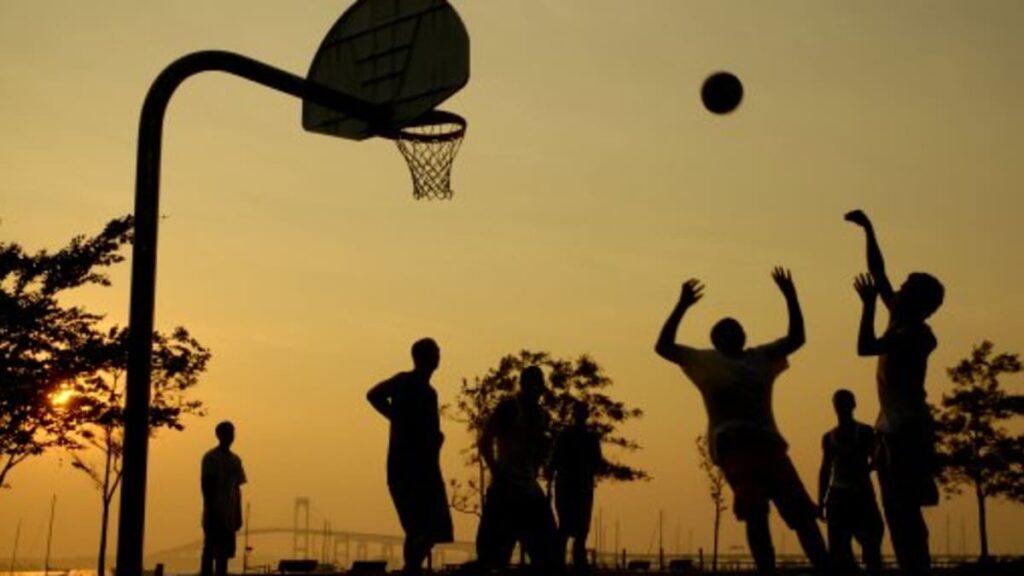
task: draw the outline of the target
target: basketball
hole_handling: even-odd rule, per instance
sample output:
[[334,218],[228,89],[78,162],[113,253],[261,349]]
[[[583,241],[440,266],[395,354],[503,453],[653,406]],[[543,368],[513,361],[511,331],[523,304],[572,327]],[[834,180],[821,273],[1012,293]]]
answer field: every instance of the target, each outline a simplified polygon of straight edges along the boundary
[[743,97],[743,85],[735,75],[728,72],[720,71],[712,74],[705,79],[701,91],[701,98],[705,107],[712,113],[721,115],[730,113],[737,108]]

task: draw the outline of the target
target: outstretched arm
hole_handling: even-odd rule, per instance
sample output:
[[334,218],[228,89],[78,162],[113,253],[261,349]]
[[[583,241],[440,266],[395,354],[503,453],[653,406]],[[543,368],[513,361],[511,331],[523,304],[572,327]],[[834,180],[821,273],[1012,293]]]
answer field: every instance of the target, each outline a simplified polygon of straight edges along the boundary
[[886,273],[884,260],[872,223],[864,212],[860,210],[855,210],[845,214],[845,219],[863,228],[865,232],[867,244],[867,258],[868,270],[873,278],[878,293],[887,308],[891,307],[894,291]]
[[391,398],[394,386],[393,379],[389,379],[376,385],[367,392],[367,399],[372,406],[376,410],[387,419],[391,419]]
[[787,334],[783,339],[781,352],[786,355],[790,354],[802,347],[806,340],[803,316],[799,301],[790,271],[781,267],[775,267],[771,274],[773,279],[785,298],[787,306],[789,322]]
[[675,340],[677,330],[687,309],[702,298],[703,285],[696,279],[689,279],[683,283],[680,298],[661,329],[655,348],[657,354],[668,361],[678,364],[684,363],[687,355],[693,352],[692,348],[677,344]]
[[874,323],[876,300],[878,294],[875,283],[870,275],[862,274],[855,279],[854,286],[862,301],[863,306],[858,338],[858,355],[863,356],[874,356],[882,353],[882,345],[875,333]]

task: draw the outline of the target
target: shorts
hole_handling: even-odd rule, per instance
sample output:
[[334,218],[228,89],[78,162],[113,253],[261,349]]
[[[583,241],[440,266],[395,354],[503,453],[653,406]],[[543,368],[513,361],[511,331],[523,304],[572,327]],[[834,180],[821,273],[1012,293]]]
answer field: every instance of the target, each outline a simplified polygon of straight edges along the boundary
[[884,524],[872,489],[848,490],[833,490],[829,494],[825,506],[830,546],[836,541],[853,537],[864,547],[872,546],[878,548],[881,544],[884,532]]
[[733,510],[737,519],[743,521],[769,515],[769,502],[774,502],[781,516],[790,528],[795,528],[816,517],[816,506],[811,499],[784,448],[776,445],[759,445],[745,448],[734,448],[719,455],[719,465],[734,494]]
[[880,432],[876,433],[876,453],[875,460],[878,471],[879,484],[884,501],[897,502],[904,505],[925,506],[936,506],[939,501],[939,493],[935,478],[936,471],[935,440],[931,429],[922,429],[914,432],[886,433]]
[[236,554],[236,531],[223,528],[204,527],[204,541],[203,545],[205,554],[213,558],[234,558]]
[[429,466],[401,469],[397,466],[389,470],[389,491],[399,517],[400,523],[407,538],[429,545],[452,542],[453,538],[453,527],[446,489],[439,466]]
[[539,486],[519,486],[507,481],[495,480],[488,488],[477,535],[477,552],[481,565],[490,568],[506,567],[510,562],[516,542],[520,543],[532,565],[549,568],[557,565],[558,558],[556,526],[548,499]]

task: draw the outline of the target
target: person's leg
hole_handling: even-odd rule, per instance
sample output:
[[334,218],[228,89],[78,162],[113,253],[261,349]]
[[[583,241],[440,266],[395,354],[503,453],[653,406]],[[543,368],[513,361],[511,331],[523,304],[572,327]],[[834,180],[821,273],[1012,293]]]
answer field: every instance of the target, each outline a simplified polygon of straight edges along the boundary
[[578,571],[585,571],[589,568],[588,563],[588,555],[586,545],[588,535],[586,531],[582,533],[578,533],[573,536],[573,540],[572,559],[574,568]]
[[927,527],[924,520],[921,507],[911,503],[902,502],[895,498],[889,498],[883,497],[883,506],[885,510],[885,517],[890,529],[890,536],[897,561],[903,573],[909,576],[923,576],[928,574],[930,570],[930,556]]
[[854,534],[862,550],[862,560],[869,576],[880,576],[882,571],[881,549],[884,527],[873,493],[866,497],[861,507],[859,519]]
[[719,465],[733,493],[733,509],[736,519],[745,523],[748,546],[757,567],[758,573],[763,576],[775,576],[775,553],[768,524],[769,512],[769,483],[764,481],[765,474],[770,472],[764,450],[739,449],[735,447],[728,447],[719,443]]
[[485,504],[478,527],[476,544],[478,563],[483,570],[506,567],[510,562],[515,545],[515,510],[517,506],[509,489],[493,482],[487,491]]
[[783,450],[771,455],[765,466],[765,475],[771,497],[787,525],[796,532],[803,551],[816,572],[823,574],[828,573],[829,555],[817,521],[817,510],[789,457]]
[[202,550],[201,561],[200,576],[213,576],[213,556],[211,547],[209,542],[205,542]]
[[588,557],[586,548],[593,497],[593,491],[585,487],[568,492],[563,486],[562,490],[556,492],[556,507],[558,523],[559,545],[557,552],[559,561],[564,563],[567,556],[568,540],[572,539],[571,557],[573,568],[578,571],[585,571],[588,567]]
[[796,532],[802,548],[807,558],[818,573],[823,574],[828,573],[828,552],[820,530],[814,517],[810,517],[792,526]]
[[[564,561],[568,550],[569,542],[571,536],[569,532],[559,527],[557,531],[557,539],[555,547],[555,554]],[[573,544],[575,547],[575,539]]]
[[550,576],[558,574],[564,571],[564,556],[561,561],[558,553],[560,539],[551,508],[547,498],[542,491],[538,490],[524,495],[520,509],[522,521],[519,540],[529,559],[531,572],[539,575]]
[[412,535],[407,535],[403,545],[403,556],[404,564],[402,573],[412,575],[422,573],[423,563],[429,554],[432,547],[423,536]]
[[215,570],[216,576],[227,576],[227,568],[229,559],[225,556],[216,556],[214,560]]
[[881,543],[881,532],[877,538],[869,537],[862,539],[858,539],[862,549],[862,560],[869,576],[881,576],[882,570]]
[[556,496],[555,501],[557,517],[557,532],[558,540],[556,546],[556,552],[563,561],[566,557],[569,540],[572,535],[571,519],[572,511],[565,498],[564,489],[560,489],[556,488]]
[[918,492],[915,487],[917,470],[908,469],[904,464],[913,462],[914,456],[902,453],[899,438],[892,435],[885,435],[881,440],[881,455],[878,459],[878,475],[885,518],[890,530],[890,537],[896,558],[902,572],[909,576],[918,576],[927,575],[930,571],[930,554],[928,542],[928,531],[923,516]]
[[851,533],[847,524],[848,519],[844,518],[839,506],[829,505],[827,515],[828,521],[827,528],[829,556],[831,565],[837,574],[855,574],[855,562],[851,545]]
[[771,537],[767,512],[763,514],[752,515],[745,520],[748,546],[757,567],[757,571],[760,576],[774,576],[776,572],[775,563],[775,553]]

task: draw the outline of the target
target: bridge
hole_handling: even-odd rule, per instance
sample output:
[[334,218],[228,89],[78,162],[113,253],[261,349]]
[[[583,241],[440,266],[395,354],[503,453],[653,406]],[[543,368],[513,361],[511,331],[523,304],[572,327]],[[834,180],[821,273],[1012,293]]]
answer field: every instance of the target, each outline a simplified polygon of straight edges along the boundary
[[[403,536],[330,529],[329,525],[322,530],[312,531],[305,527],[270,527],[252,528],[239,535],[239,556],[245,564],[250,564],[249,560],[261,559],[256,564],[273,563],[285,557],[299,559],[315,559],[322,563],[340,566],[350,566],[352,562],[366,560],[383,560],[394,566],[401,565]],[[201,554],[203,542],[201,538],[184,544],[157,551],[146,556],[146,565],[151,566],[160,563],[170,566],[196,563]],[[432,559],[433,566],[466,561],[475,557],[475,544],[471,542],[454,542],[435,546]],[[274,550],[286,550],[287,546],[280,546],[281,537],[292,538],[292,555],[277,553],[264,553],[259,542],[275,537],[279,542]],[[247,546],[251,550],[243,550]]]

